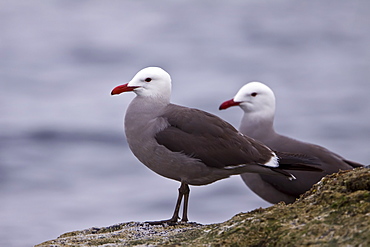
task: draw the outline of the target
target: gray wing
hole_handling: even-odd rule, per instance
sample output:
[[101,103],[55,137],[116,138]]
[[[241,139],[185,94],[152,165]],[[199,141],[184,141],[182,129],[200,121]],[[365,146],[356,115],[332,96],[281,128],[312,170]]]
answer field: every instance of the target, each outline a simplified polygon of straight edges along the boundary
[[236,129],[226,122],[216,116],[200,110],[183,107],[176,105],[170,104],[166,111],[161,117],[167,119],[169,126],[156,134],[155,138],[159,144],[164,146],[170,150],[176,152],[181,152],[191,157],[199,159],[205,164],[210,167],[223,168],[230,166],[234,166],[242,164],[265,164],[273,155],[271,150],[258,142],[239,133]]

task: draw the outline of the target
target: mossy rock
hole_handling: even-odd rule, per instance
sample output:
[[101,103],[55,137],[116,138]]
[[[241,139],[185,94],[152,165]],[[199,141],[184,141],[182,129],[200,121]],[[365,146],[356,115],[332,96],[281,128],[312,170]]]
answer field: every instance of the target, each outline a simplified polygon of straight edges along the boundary
[[325,177],[295,202],[288,205],[281,203],[265,209],[257,209],[247,213],[240,213],[224,223],[207,225],[191,224],[181,224],[174,226],[150,226],[144,223],[132,222],[101,228],[93,228],[86,230],[67,233],[62,235],[56,239],[37,245],[37,247],[51,246],[55,247],[64,246],[149,246],[304,246],[370,246],[370,169],[358,168],[350,171],[342,171]]

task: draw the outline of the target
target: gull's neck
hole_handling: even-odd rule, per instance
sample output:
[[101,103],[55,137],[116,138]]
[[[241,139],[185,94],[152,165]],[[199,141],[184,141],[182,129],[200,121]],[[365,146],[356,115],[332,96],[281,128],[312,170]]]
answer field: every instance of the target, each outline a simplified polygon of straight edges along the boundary
[[240,126],[239,130],[244,134],[250,137],[260,141],[263,142],[268,140],[272,138],[276,135],[273,124],[274,119],[274,115],[262,115],[259,113],[252,113],[248,112],[250,113],[244,113]]

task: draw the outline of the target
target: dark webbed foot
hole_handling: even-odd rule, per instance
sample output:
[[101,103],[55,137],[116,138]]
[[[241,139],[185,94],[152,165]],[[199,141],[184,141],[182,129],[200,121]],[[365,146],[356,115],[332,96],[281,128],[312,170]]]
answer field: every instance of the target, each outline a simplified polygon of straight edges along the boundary
[[195,226],[201,226],[202,224],[195,222],[179,221],[174,221],[171,219],[167,219],[169,220],[152,221],[150,221],[144,222],[150,225],[156,225],[169,226],[173,226],[181,224],[187,224]]
[[171,218],[171,219],[166,220],[152,221],[147,221],[144,223],[148,223],[150,225],[164,225],[162,226],[166,225],[173,226],[178,224],[178,221]]

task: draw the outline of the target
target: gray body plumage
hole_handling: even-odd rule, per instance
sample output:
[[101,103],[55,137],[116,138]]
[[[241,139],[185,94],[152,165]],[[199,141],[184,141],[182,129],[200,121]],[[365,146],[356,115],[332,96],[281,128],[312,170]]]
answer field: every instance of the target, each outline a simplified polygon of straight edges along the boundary
[[269,174],[276,174],[269,168],[263,166],[273,155],[271,150],[249,138],[239,133],[232,126],[215,116],[201,111],[172,104],[166,104],[137,97],[130,103],[125,118],[125,131],[128,143],[133,153],[142,163],[155,172],[165,177],[192,185],[203,185],[244,172],[259,172]]

